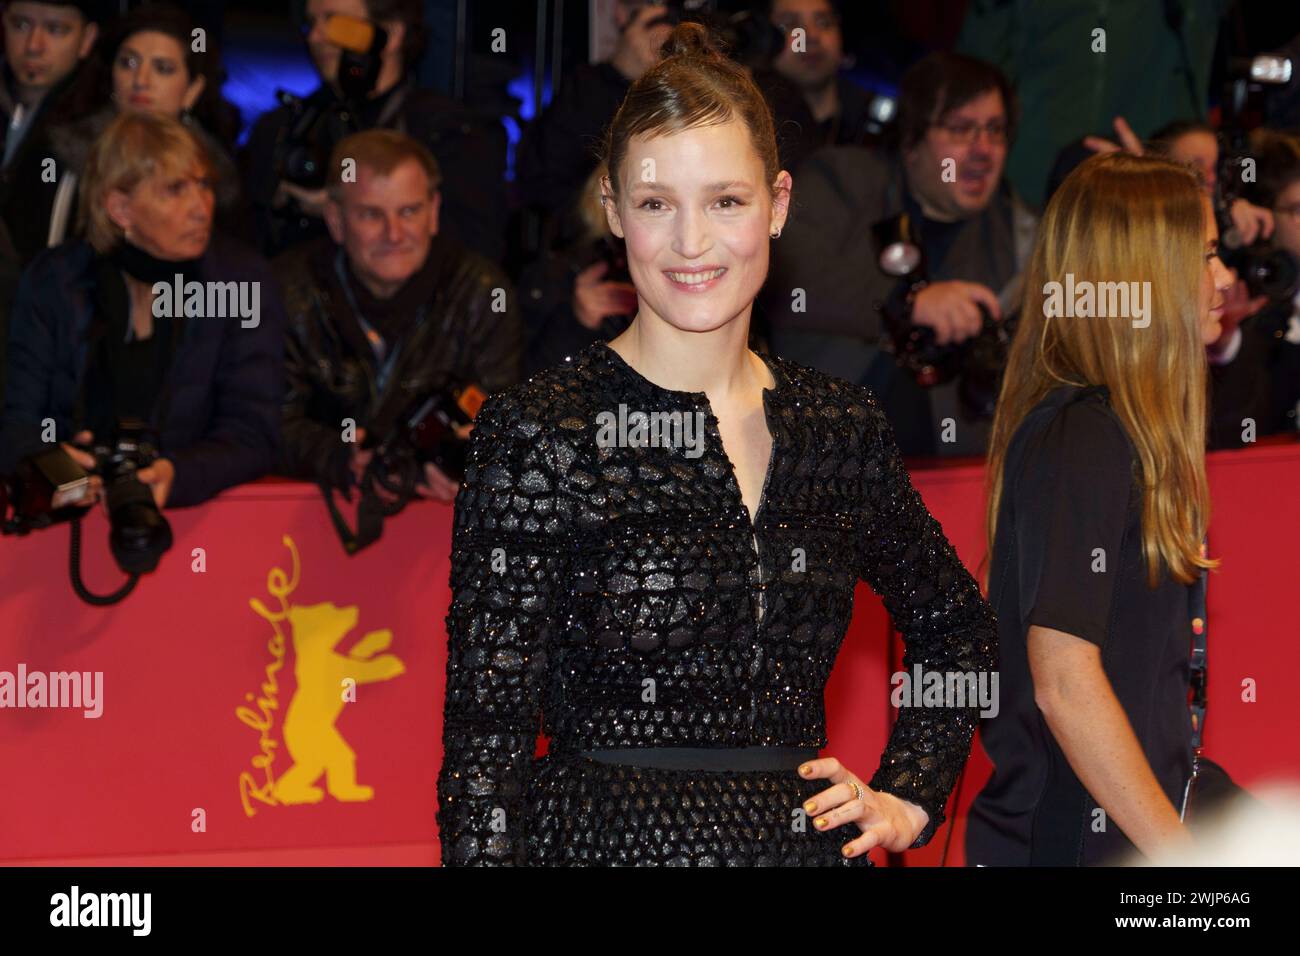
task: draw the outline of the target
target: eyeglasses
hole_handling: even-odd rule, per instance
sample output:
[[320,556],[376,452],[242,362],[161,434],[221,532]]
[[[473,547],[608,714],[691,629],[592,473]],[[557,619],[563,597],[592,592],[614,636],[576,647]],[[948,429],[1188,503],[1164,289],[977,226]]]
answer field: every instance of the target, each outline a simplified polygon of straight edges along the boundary
[[1008,128],[1005,120],[992,120],[983,125],[969,121],[958,121],[947,123],[938,123],[934,125],[945,131],[949,138],[959,145],[968,145],[974,142],[980,130],[986,133],[990,143],[994,145],[1004,144],[1007,140]]

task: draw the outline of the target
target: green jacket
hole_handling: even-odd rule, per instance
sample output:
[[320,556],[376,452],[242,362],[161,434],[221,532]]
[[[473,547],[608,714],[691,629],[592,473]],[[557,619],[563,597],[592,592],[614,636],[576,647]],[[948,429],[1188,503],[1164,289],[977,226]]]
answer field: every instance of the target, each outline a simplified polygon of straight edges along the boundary
[[[994,64],[1004,71],[1021,97],[1021,120],[1006,171],[1021,197],[1039,208],[1044,202],[1048,174],[1060,149],[1085,135],[1096,134],[1114,138],[1112,118],[1123,115],[1141,139],[1173,120],[1206,118],[1211,63],[1219,26],[1232,0],[995,0],[972,0],[957,45],[958,51]],[[1104,29],[1105,52],[1093,52],[1103,38],[1093,32]]]

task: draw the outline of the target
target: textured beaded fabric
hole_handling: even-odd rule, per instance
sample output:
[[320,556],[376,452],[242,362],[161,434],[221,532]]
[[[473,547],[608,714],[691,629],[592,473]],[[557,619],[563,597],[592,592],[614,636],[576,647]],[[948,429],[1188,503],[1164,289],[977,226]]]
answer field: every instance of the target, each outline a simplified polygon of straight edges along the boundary
[[[616,747],[826,746],[823,691],[851,617],[855,583],[862,578],[881,596],[905,642],[904,668],[980,674],[996,664],[996,623],[992,611],[911,485],[883,414],[868,390],[779,357],[764,356],[776,382],[763,396],[773,451],[756,517],[752,522],[705,393],[664,390],[639,374],[603,342],[488,399],[480,409],[454,517],[446,692],[437,817],[444,865],[848,863],[838,849],[861,831],[851,822],[827,834],[799,824],[800,802],[828,785],[787,771],[677,771],[595,763],[580,751]],[[931,816],[915,847],[933,837],[978,721],[978,703],[968,707],[903,707],[869,787],[915,802]],[[636,412],[699,414],[701,442],[609,443],[600,413],[621,414],[634,423]],[[534,758],[539,728],[551,738],[549,754]]]

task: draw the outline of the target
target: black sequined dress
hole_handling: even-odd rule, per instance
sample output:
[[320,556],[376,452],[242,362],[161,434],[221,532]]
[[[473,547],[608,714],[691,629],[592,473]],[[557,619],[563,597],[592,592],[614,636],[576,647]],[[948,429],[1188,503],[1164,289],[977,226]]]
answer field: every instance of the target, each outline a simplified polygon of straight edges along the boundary
[[[826,747],[823,691],[852,615],[854,588],[860,577],[880,594],[906,642],[905,668],[979,674],[995,666],[996,623],[992,611],[910,483],[882,412],[868,390],[782,358],[765,356],[776,382],[763,396],[774,447],[756,519],[752,522],[705,394],[667,390],[648,381],[603,342],[487,400],[477,416],[465,478],[455,502],[442,767],[437,781],[443,865],[871,865],[865,854],[845,859],[839,851],[861,831],[851,822],[823,833],[802,817],[801,802],[829,785],[788,770],[713,771],[648,768],[598,762],[584,752],[606,748]],[[903,707],[870,785],[926,808],[931,820],[914,847],[932,838],[969,748],[979,708]],[[639,445],[633,429],[620,444],[601,426],[622,415],[679,412],[704,425],[702,442],[689,442],[690,432],[661,432],[667,443]],[[534,758],[539,729],[551,738],[548,754]]]

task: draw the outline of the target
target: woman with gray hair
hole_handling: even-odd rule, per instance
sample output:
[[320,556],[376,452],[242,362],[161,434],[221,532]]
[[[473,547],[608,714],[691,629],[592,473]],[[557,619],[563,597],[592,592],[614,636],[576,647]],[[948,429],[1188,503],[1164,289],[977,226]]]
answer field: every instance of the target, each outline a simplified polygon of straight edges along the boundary
[[273,466],[278,444],[283,314],[269,271],[260,257],[213,233],[213,164],[202,144],[177,119],[146,113],[126,113],[116,118],[92,147],[83,179],[79,220],[86,236],[41,252],[24,273],[12,306],[1,447],[0,471],[10,470],[20,459],[45,449],[47,420],[54,421],[57,441],[86,469],[96,465],[87,448],[110,440],[125,420],[140,421],[157,436],[161,457],[137,476],[150,487],[158,507],[196,504],[232,485],[255,478]]

